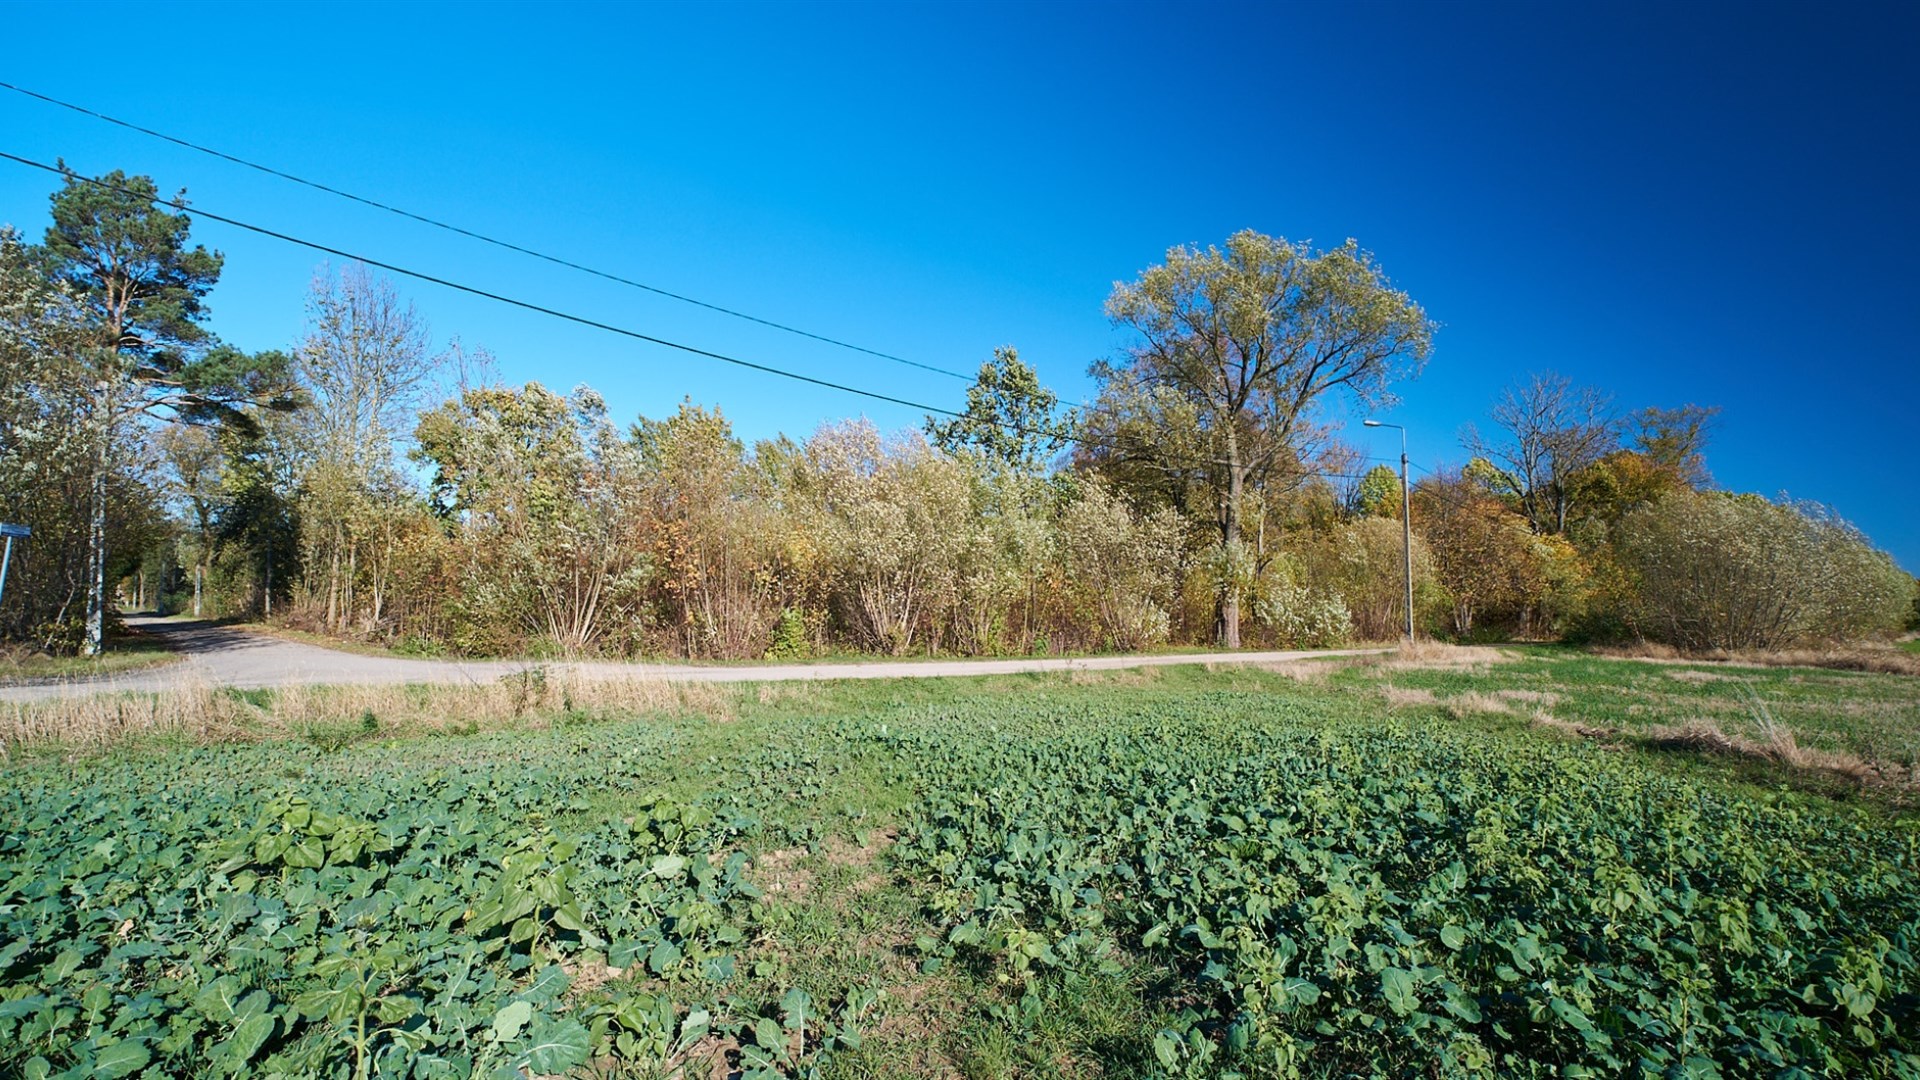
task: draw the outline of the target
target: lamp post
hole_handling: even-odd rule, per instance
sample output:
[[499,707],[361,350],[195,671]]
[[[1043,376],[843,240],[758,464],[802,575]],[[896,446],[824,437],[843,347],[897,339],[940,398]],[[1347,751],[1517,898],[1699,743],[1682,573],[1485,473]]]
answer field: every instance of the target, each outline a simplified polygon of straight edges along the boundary
[[1411,645],[1414,640],[1413,572],[1411,558],[1409,463],[1405,426],[1368,419],[1363,421],[1363,426],[1397,428],[1402,434],[1402,453],[1400,459],[1400,475],[1402,483],[1403,505],[1403,556],[1405,580],[1406,617],[1405,631],[1407,642]]

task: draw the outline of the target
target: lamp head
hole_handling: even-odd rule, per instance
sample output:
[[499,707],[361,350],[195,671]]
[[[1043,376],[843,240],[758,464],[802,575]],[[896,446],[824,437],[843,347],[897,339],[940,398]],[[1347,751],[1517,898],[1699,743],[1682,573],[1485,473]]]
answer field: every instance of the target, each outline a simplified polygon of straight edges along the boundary
[[1378,427],[1382,426],[1381,422],[1371,419],[1363,420],[1363,426],[1372,427]]

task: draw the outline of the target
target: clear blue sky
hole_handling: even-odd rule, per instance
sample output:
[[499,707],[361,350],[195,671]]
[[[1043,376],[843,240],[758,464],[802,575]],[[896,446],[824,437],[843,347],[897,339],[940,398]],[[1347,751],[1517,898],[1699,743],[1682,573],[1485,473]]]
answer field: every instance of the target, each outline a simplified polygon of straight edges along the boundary
[[[1709,404],[1724,408],[1708,462],[1724,486],[1828,502],[1920,571],[1920,502],[1912,479],[1920,362],[1914,334],[1920,245],[1920,7],[1803,5],[1049,5],[8,5],[1,78],[335,185],[675,290],[919,360],[970,371],[997,345],[1012,344],[1070,401],[1090,394],[1086,365],[1123,341],[1101,315],[1106,294],[1179,243],[1213,243],[1244,227],[1329,245],[1354,236],[1443,326],[1426,374],[1401,388],[1416,461],[1459,460],[1458,431],[1527,371],[1551,369],[1611,391],[1621,406]],[[146,174],[215,211],[676,340],[956,407],[964,384],[766,330],[493,250],[0,90],[0,150]],[[402,283],[441,340],[454,335],[497,352],[505,377],[600,388],[620,418],[667,413],[684,396],[723,407],[748,439],[863,413],[887,428],[917,424],[919,415],[675,354],[416,283]],[[313,254],[203,221],[194,235],[228,256],[211,325],[245,348],[285,347],[298,338]],[[0,219],[39,237],[52,178],[0,161]],[[1382,455],[1398,448],[1354,425],[1350,437]]]

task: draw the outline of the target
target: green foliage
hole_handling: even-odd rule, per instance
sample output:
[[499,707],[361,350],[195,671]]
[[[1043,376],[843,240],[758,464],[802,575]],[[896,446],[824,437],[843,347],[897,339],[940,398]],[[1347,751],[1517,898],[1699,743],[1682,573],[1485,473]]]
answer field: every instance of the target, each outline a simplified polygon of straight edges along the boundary
[[1354,491],[1352,501],[1355,511],[1364,516],[1399,518],[1402,502],[1401,481],[1399,475],[1391,468],[1383,464],[1376,464],[1362,477]]
[[[930,881],[945,930],[918,943],[930,962],[991,965],[1024,1001],[1060,980],[1115,968],[1123,950],[1175,971],[1177,1010],[1151,1042],[1154,1059],[1168,1075],[1388,1074],[1608,1076],[1634,1072],[1901,1075],[1920,1066],[1914,1011],[1914,837],[1862,821],[1777,810],[1700,790],[1613,755],[1489,741],[1437,727],[1300,722],[1252,695],[1218,695],[1145,711],[1083,703],[1071,711],[1009,711],[889,728],[885,737],[924,787],[925,813],[896,849],[903,868]],[[992,738],[960,734],[978,723]]]
[[150,376],[176,371],[186,363],[185,350],[208,340],[207,332],[199,325],[208,313],[203,300],[218,280],[224,259],[201,246],[187,247],[190,223],[182,190],[171,202],[176,213],[155,206],[159,191],[152,179],[115,170],[94,183],[69,171],[63,188],[51,197],[51,223],[42,246],[50,277],[69,288],[88,309],[107,350],[130,357]]
[[[755,892],[742,878],[745,855],[709,861],[760,826],[721,792],[689,805],[655,794],[670,735],[636,725],[612,754],[589,740],[557,734],[547,740],[411,744],[404,755],[343,752],[323,757],[294,743],[215,750],[179,760],[136,759],[38,779],[14,775],[0,794],[0,861],[0,1071],[12,1075],[151,1075],[452,1076],[566,1073],[597,1053],[665,1054],[621,1034],[704,1025],[723,1010],[760,1007],[726,997],[734,953],[747,937]],[[645,967],[667,996],[647,999],[645,1022],[637,998],[569,995],[564,963]],[[634,808],[631,819],[595,820],[576,814],[595,793],[622,792]]]
[[1256,620],[1266,627],[1280,646],[1299,649],[1334,648],[1347,644],[1353,633],[1352,619],[1345,603],[1339,596],[1307,584],[1303,568],[1298,559],[1283,557],[1274,561],[1255,587],[1253,609]]
[[[1407,294],[1394,289],[1371,255],[1351,241],[1328,251],[1243,229],[1218,248],[1176,247],[1132,282],[1117,283],[1106,305],[1110,319],[1137,338],[1121,362],[1097,361],[1090,371],[1102,386],[1084,421],[1091,436],[1080,459],[1143,506],[1168,502],[1212,523],[1218,544],[1252,543],[1249,509],[1273,491],[1297,485],[1322,434],[1312,412],[1331,391],[1349,392],[1364,402],[1389,402],[1392,381],[1417,374],[1430,353],[1434,324]],[[1238,647],[1241,592],[1223,588],[1216,598],[1217,638],[1225,646]]]
[[[649,720],[341,747],[325,755],[296,741],[11,768],[0,782],[0,1075],[491,1076],[669,1072],[694,1047],[735,1044],[744,1077],[906,1075],[958,1046],[965,1075],[1051,1074],[1064,1059],[1111,1076],[1684,1074],[1902,1076],[1916,1067],[1914,903],[1920,891],[1915,833],[1903,819],[1718,783],[1629,749],[1571,744],[1498,726],[1380,715],[1364,667],[1331,674],[1328,692],[1253,673],[1164,672],[1145,688],[1081,680],[863,682],[814,689],[801,698],[744,706],[733,723]],[[1568,715],[1593,724],[1630,715],[1623,699],[1688,716],[1738,698],[1725,684],[1670,678],[1672,669],[1538,650],[1491,672],[1393,670],[1391,679],[1450,693],[1493,685],[1557,691]],[[1913,693],[1900,679],[1848,676],[1818,692],[1797,672],[1779,671],[1752,688],[1793,723],[1880,702],[1894,719]],[[812,893],[762,896],[754,850],[818,845]],[[841,827],[901,829],[880,862],[833,865]],[[912,1021],[868,1030],[873,1011]]]
[[1060,417],[1057,395],[1040,383],[1036,372],[1020,360],[1014,347],[996,347],[993,359],[981,365],[975,384],[967,390],[967,406],[960,417],[943,420],[928,419],[925,427],[932,444],[949,453],[978,453],[991,467],[1034,477],[1044,473],[1051,458],[1066,445],[1074,430],[1071,418]]
[[1818,507],[1770,502],[1755,496],[1676,493],[1625,517],[1614,535],[1614,550],[1634,582],[1628,620],[1646,638],[1688,648],[1774,648],[1848,641],[1896,633],[1912,609],[1912,579],[1849,524]]

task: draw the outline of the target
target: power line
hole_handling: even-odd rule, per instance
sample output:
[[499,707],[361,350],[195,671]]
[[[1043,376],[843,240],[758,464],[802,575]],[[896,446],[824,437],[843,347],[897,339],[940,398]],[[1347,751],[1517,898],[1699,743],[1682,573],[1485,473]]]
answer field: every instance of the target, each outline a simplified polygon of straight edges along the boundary
[[[581,325],[752,370],[950,418],[961,418],[964,413],[875,391],[823,379],[673,341],[620,326],[497,293],[232,218],[195,206],[174,202],[1,150],[0,158],[156,205],[168,207],[244,230],[432,284]],[[1103,449],[1123,453],[1138,452],[1141,448],[1094,440],[1049,429],[999,422],[998,427],[1012,433],[1051,439],[1092,449]],[[1223,458],[1163,458],[1167,463],[1189,467],[1228,464]],[[1302,469],[1300,475],[1357,481],[1364,475]]]
[[216,158],[462,236],[603,279],[806,338],[971,383],[974,376],[843,341],[654,286],[530,248],[317,182],[53,97],[1,80],[0,86],[17,93]]
[[[957,418],[961,413],[918,402],[794,372],[673,341],[446,279],[214,213],[201,207],[191,207],[191,212],[207,219],[418,280],[597,329],[738,366],[863,397]],[[0,150],[0,157],[34,168],[83,181],[106,190],[182,210],[188,207],[86,176]]]

